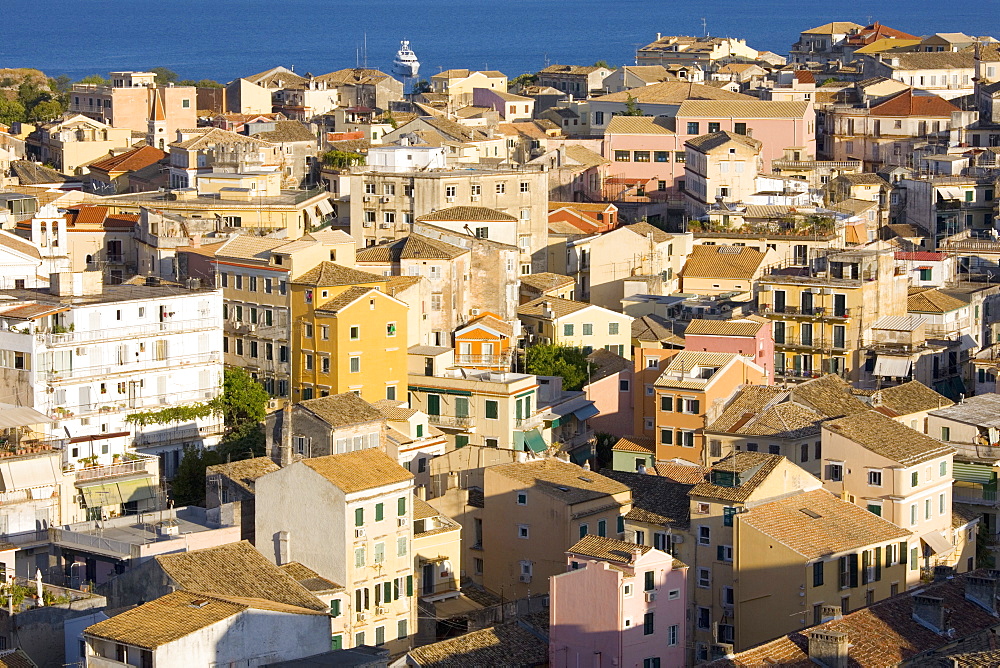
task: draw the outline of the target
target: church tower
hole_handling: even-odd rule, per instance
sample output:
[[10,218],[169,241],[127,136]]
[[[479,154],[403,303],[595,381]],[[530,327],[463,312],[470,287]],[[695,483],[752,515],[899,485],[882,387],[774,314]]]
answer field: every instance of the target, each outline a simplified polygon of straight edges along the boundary
[[168,142],[166,130],[166,122],[165,111],[162,96],[158,87],[149,87],[150,99],[148,117],[148,123],[146,141],[148,145],[159,149],[163,151],[167,151],[166,146]]

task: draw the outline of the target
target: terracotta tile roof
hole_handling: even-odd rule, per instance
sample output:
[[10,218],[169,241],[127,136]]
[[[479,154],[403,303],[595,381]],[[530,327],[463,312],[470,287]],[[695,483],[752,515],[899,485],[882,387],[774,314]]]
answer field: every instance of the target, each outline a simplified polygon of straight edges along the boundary
[[387,294],[394,296],[399,292],[419,283],[423,279],[419,276],[391,276],[393,277],[388,277],[386,289]]
[[632,338],[642,342],[664,342],[679,345],[684,345],[683,330],[675,334],[676,327],[673,321],[654,314],[634,319],[631,328]]
[[793,402],[787,401],[787,392],[778,387],[750,386],[740,391],[719,417],[711,424],[706,427],[706,432],[716,432],[737,434],[751,436],[768,436],[782,438],[799,438],[820,434],[820,424],[827,416]]
[[220,474],[235,482],[249,492],[254,493],[254,482],[263,475],[277,470],[281,468],[268,457],[257,457],[223,464],[213,465],[206,468],[206,474]]
[[315,471],[347,494],[368,490],[384,486],[412,481],[413,475],[393,459],[377,448],[369,448],[346,453],[299,460],[304,464]]
[[488,327],[497,331],[508,338],[514,337],[514,329],[511,323],[502,320],[490,314],[484,314],[472,319],[458,331],[464,331],[472,329],[478,326]]
[[[739,503],[744,503],[780,463],[786,459],[782,456],[755,452],[737,452],[717,462],[711,468],[706,480],[695,485],[690,492],[691,496],[697,496]],[[722,486],[712,482],[712,471],[718,471],[741,474],[739,486]]]
[[[914,665],[933,665],[930,658],[916,659],[920,655],[952,645],[958,640],[989,632],[997,623],[997,618],[979,605],[965,598],[965,578],[972,576],[988,577],[988,571],[979,570],[927,585],[875,603],[837,619],[797,632],[706,665],[712,668],[759,668],[763,666],[781,666],[785,668],[812,668],[816,665],[808,656],[809,633],[813,630],[846,633],[849,645],[848,665],[863,667]],[[913,620],[914,599],[916,595],[940,598],[947,613],[948,627],[955,632],[939,633]]]
[[23,186],[36,184],[63,183],[69,182],[75,180],[74,178],[60,173],[55,170],[43,165],[24,160],[15,160],[10,163],[11,173],[18,179],[18,183]]
[[106,172],[129,172],[145,168],[167,158],[168,154],[151,146],[143,146],[125,152],[118,155],[105,158],[89,164],[88,168],[92,170],[98,170]]
[[599,348],[588,354],[586,358],[591,364],[588,384],[619,373],[623,371],[632,371],[632,362],[622,356],[603,348]]
[[729,432],[740,428],[749,418],[764,410],[782,397],[786,391],[777,386],[771,386],[749,385],[738,392],[714,421],[706,426],[706,431],[719,432]]
[[585,166],[589,168],[598,166],[609,163],[609,160],[597,153],[583,146],[571,144],[567,144],[564,148],[566,156],[577,163],[581,166]]
[[302,85],[308,80],[303,77],[282,66],[279,66],[266,71],[245,77],[243,79],[264,87],[277,87],[279,84],[285,86],[292,84]]
[[808,112],[811,104],[806,102],[760,100],[744,96],[740,98],[720,98],[712,100],[699,100],[695,99],[684,101],[676,113],[678,118],[727,118],[748,119],[783,118],[802,119]]
[[650,546],[638,545],[624,541],[592,534],[587,534],[567,550],[568,553],[621,564],[631,564],[634,560],[636,550],[639,555],[644,555],[653,548]]
[[406,421],[418,412],[416,409],[406,407],[405,403],[397,400],[381,400],[372,404],[387,420],[396,421]]
[[279,567],[305,588],[314,594],[323,593],[332,593],[344,591],[344,587],[326,578],[321,577],[318,573],[298,562],[290,562]]
[[897,251],[894,255],[896,260],[906,260],[926,262],[930,262],[943,261],[947,257],[945,253],[941,252],[923,251]]
[[292,578],[270,562],[247,541],[242,541],[200,550],[163,555],[154,557],[163,571],[179,588],[205,592],[227,597],[243,597],[269,600],[293,606],[298,606],[318,610],[327,610],[324,606]]
[[905,466],[910,466],[941,457],[954,452],[953,448],[933,438],[895,421],[876,410],[870,410],[864,413],[859,413],[825,423],[824,428],[845,437],[871,451]]
[[589,66],[567,65],[554,64],[546,67],[538,72],[538,74],[547,74],[551,73],[581,75],[587,75],[606,68],[598,66]]
[[296,284],[318,286],[336,286],[379,283],[384,283],[387,279],[380,275],[336,264],[325,260],[312,269],[304,273],[292,282]]
[[519,316],[539,318],[548,318],[543,312],[547,303],[549,308],[554,314],[554,318],[557,319],[577,312],[591,306],[592,304],[549,296],[537,299],[526,303],[519,306],[517,312]]
[[747,524],[808,559],[814,559],[876,544],[901,540],[909,537],[911,533],[857,505],[842,500],[825,490],[819,489],[756,506],[738,515],[738,521]]
[[622,229],[627,230],[641,237],[647,237],[651,235],[654,242],[659,243],[667,242],[674,238],[672,234],[670,234],[651,224],[643,221],[623,226],[617,229]]
[[337,86],[338,85],[366,84],[377,83],[383,80],[391,78],[389,75],[379,70],[370,68],[347,68],[317,76],[316,80]]
[[470,206],[457,206],[443,209],[418,217],[416,221],[455,221],[462,222],[466,221],[499,222],[516,222],[518,219],[510,214],[486,207]]
[[632,491],[632,508],[624,517],[630,521],[646,523],[686,530],[690,525],[690,493],[693,488],[692,484],[678,482],[656,475],[606,470],[606,475],[627,485]]
[[[417,123],[422,122],[433,129],[437,133],[447,140],[462,142],[481,141],[490,139],[489,135],[481,130],[476,128],[462,125],[454,121],[439,117],[424,116],[412,122]],[[401,129],[407,128],[408,124],[404,124]]]
[[810,380],[792,387],[790,391],[792,400],[815,410],[829,418],[851,415],[868,411],[869,407],[850,393],[850,385],[840,377],[833,374],[827,374],[819,378]]
[[655,442],[652,437],[631,435],[622,437],[611,447],[615,451],[630,452],[644,454],[650,454],[655,453]]
[[488,471],[498,474],[525,484],[567,504],[581,503],[628,491],[627,487],[610,478],[570,463],[555,459],[506,464],[490,467]]
[[16,235],[6,231],[0,230],[0,245],[28,256],[40,259],[40,251],[34,244]]
[[260,139],[213,127],[214,128],[201,128],[205,131],[187,140],[171,143],[171,147],[188,150],[210,149],[219,146],[236,146],[240,145],[255,149],[275,146],[273,144]]
[[913,313],[944,313],[952,311],[968,306],[968,304],[956,298],[934,289],[930,289],[908,295],[907,304],[907,311]]
[[750,137],[743,135],[727,131],[720,131],[695,137],[687,140],[684,145],[695,148],[704,153],[705,153],[732,143],[740,144],[756,151],[762,146],[761,142]]
[[623,116],[619,115],[612,117],[605,130],[605,135],[672,135],[676,133],[667,126],[669,120],[664,117],[636,116]]
[[649,85],[639,88],[597,97],[594,101],[607,102],[626,102],[630,97],[640,104],[677,104],[687,100],[754,100],[755,98],[706,85],[675,81],[669,81]]
[[576,282],[571,277],[550,272],[539,272],[520,276],[520,282],[525,285],[543,292],[572,285]]
[[19,648],[0,651],[0,668],[38,668],[37,664],[21,649]]
[[[751,280],[759,270],[765,258],[765,254],[753,248],[733,246],[695,244],[681,272],[682,277],[696,277]],[[731,253],[731,249],[739,250]]]
[[441,260],[451,260],[466,254],[469,250],[446,242],[416,234],[410,234],[404,237],[382,244],[361,249],[356,252],[356,258],[358,262],[393,263],[408,259]]
[[704,335],[746,337],[754,337],[766,323],[756,320],[743,319],[724,321],[718,320],[692,319],[685,331],[685,337],[692,335]]
[[869,116],[892,116],[938,117],[949,118],[953,112],[960,111],[959,107],[936,95],[917,95],[913,90],[909,89],[882,103],[873,107],[869,111]]
[[914,380],[900,385],[879,390],[873,394],[873,405],[890,410],[897,415],[905,415],[942,408],[954,405],[954,402],[918,381]]
[[808,30],[802,31],[802,34],[817,34],[821,35],[844,34],[863,29],[865,26],[851,22],[831,22]]
[[239,235],[231,238],[215,251],[215,256],[221,258],[231,258],[246,261],[255,261],[261,263],[269,263],[272,251],[286,244],[287,240],[245,235]]
[[337,295],[332,299],[316,307],[316,312],[321,313],[336,314],[370,293],[379,291],[372,287],[354,286],[345,290]]
[[283,120],[275,122],[275,130],[269,131],[258,132],[251,136],[272,143],[281,143],[302,142],[317,143],[317,138],[309,128],[298,120]]
[[488,667],[523,668],[545,665],[548,660],[548,642],[515,622],[495,626],[409,650],[408,657],[422,668],[484,668]]
[[377,422],[383,419],[382,414],[372,405],[360,397],[351,392],[337,394],[307,400],[297,403],[296,407],[306,410],[335,428],[369,422]]
[[974,68],[974,53],[966,51],[958,52],[943,51],[941,52],[900,52],[892,54],[892,58],[899,61],[899,65],[891,65],[887,59],[883,61],[883,65],[895,70],[901,70],[970,69]]
[[669,481],[693,485],[703,481],[709,470],[709,468],[687,462],[679,461],[666,461],[654,463],[654,470],[656,475]]

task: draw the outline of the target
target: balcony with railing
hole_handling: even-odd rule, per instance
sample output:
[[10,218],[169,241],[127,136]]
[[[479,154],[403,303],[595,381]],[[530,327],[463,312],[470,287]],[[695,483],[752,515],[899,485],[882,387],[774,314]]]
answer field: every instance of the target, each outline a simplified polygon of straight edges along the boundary
[[222,321],[218,318],[198,318],[194,319],[168,320],[156,323],[128,326],[124,326],[88,331],[77,331],[60,333],[44,332],[35,332],[37,339],[50,346],[69,345],[76,345],[120,339],[128,339],[172,333],[190,332],[217,328],[221,327]]
[[164,427],[158,426],[153,430],[136,433],[134,443],[136,448],[147,447],[153,447],[176,442],[186,442],[199,440],[214,436],[218,436],[224,433],[224,423],[219,420],[209,424],[201,425],[188,425]]
[[775,376],[779,378],[807,380],[806,379],[818,378],[823,375],[821,372],[813,370],[805,370],[790,368],[775,368]]
[[127,453],[124,461],[107,465],[91,466],[67,472],[67,475],[73,475],[76,484],[84,482],[101,479],[135,475],[158,475],[159,469],[159,457],[134,453]]
[[953,489],[953,501],[968,504],[993,506],[997,505],[997,491],[983,488],[981,485],[967,483],[960,485],[955,485]]
[[[68,380],[77,383],[88,379],[109,377],[119,374],[132,374],[159,371],[187,366],[203,364],[218,363],[222,361],[221,353],[216,352],[207,352],[183,356],[171,356],[156,360],[122,360],[121,362],[87,366],[78,366],[71,369],[42,371],[44,379],[50,383]],[[75,360],[86,359],[86,357],[74,356]]]
[[428,420],[430,424],[444,428],[449,428],[464,429],[473,426],[474,418],[469,416],[428,415]]
[[784,305],[762,304],[760,308],[761,312],[768,315],[778,315],[798,317],[833,319],[845,320],[851,317],[851,309],[847,308],[829,308],[816,306],[810,307],[805,307],[790,305]]
[[456,356],[456,363],[460,365],[464,364],[482,366],[505,366],[509,364],[510,354],[498,355],[486,355],[460,354]]

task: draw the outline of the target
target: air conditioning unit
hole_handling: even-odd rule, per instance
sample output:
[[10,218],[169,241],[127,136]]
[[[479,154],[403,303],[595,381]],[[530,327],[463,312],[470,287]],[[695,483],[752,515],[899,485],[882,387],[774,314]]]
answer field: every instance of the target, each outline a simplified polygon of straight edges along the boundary
[[673,544],[679,544],[684,542],[684,536],[680,534],[671,534],[670,538]]
[[759,286],[759,291],[764,292],[769,292],[773,289],[771,285],[764,284]]
[[723,613],[726,615],[730,616],[734,614],[734,606],[732,605],[727,604],[723,604],[722,609],[723,607]]
[[532,576],[528,574],[521,574],[518,580],[522,583],[530,583],[532,580]]
[[363,202],[369,202],[371,201],[371,197],[369,196],[364,196],[362,199]]
[[381,615],[385,615],[389,614],[390,610],[390,608],[386,606],[380,606],[376,609],[376,613]]
[[366,536],[366,532],[365,528],[356,528],[355,531],[355,537],[358,538],[362,538]]
[[80,356],[84,356],[87,355],[87,348],[85,347],[80,347],[76,348],[76,355]]
[[356,616],[358,622],[362,622],[366,620],[368,615],[364,612],[358,612]]
[[247,327],[249,333],[255,333],[257,329],[257,325],[255,324],[248,324]]
[[656,592],[650,591],[649,592],[645,592],[645,601],[648,602],[654,602],[656,599]]
[[399,527],[403,527],[407,525],[408,521],[408,519],[404,517],[401,517],[397,519],[397,524]]
[[450,203],[454,203],[455,201],[455,197],[451,196],[447,197],[446,198],[446,202]]
[[472,308],[474,309],[470,309],[470,314],[473,316],[479,316],[481,312],[479,308]]
[[387,196],[381,198],[381,202],[384,203],[389,203],[391,200],[391,198]]
[[471,197],[471,201],[478,201],[480,200],[480,196],[478,195],[472,195]]
[[268,408],[272,410],[274,410],[278,408],[278,400],[276,399],[270,399],[268,402]]
[[390,224],[388,223],[382,222],[384,223],[380,223],[379,228],[382,229],[388,229],[390,228]]
[[372,223],[368,221],[366,221],[362,224],[364,228],[370,228],[372,227]]

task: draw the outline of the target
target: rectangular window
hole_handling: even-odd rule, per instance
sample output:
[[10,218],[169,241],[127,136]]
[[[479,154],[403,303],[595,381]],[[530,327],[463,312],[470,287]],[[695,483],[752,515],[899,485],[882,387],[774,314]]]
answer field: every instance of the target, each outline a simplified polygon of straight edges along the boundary
[[814,563],[812,568],[813,572],[813,587],[819,587],[824,584],[824,562],[820,561]]
[[359,547],[355,549],[355,568],[363,568],[365,565],[365,547]]
[[624,150],[615,150],[614,153],[614,158],[616,162],[630,162],[630,151]]
[[406,515],[407,509],[407,502],[406,497],[400,497],[397,501],[397,515],[402,516]]
[[919,482],[919,476],[918,472],[914,471],[911,475],[911,487],[915,487],[918,486]]
[[654,632],[654,615],[651,611],[644,614],[643,623],[643,635],[652,635]]
[[360,357],[353,356],[349,358],[350,373],[356,373],[360,372]]
[[574,324],[563,324],[563,335],[568,337],[574,335]]
[[375,521],[380,521],[384,519],[384,503],[377,503],[375,506]]
[[644,591],[653,591],[655,587],[655,571],[644,571]]
[[407,554],[407,537],[398,537],[397,540],[397,557],[405,557]]
[[687,134],[690,135],[696,135],[694,136],[700,135],[700,124],[697,122],[687,122]]
[[498,419],[499,411],[499,402],[496,400],[491,400],[487,399],[485,403],[485,415],[486,419]]
[[701,630],[707,630],[711,628],[711,609],[707,607],[698,607],[697,609],[696,622],[697,628]]
[[585,336],[593,335],[593,323],[584,323],[582,326],[582,334]]
[[350,340],[360,340],[360,327],[356,325],[350,327],[349,333],[350,337]]
[[669,162],[669,151],[654,151],[653,154],[654,158],[654,162]]
[[947,474],[947,461],[941,461],[939,465],[939,475],[944,478]]
[[882,486],[882,470],[868,470],[868,485],[873,486]]
[[647,163],[650,162],[650,151],[634,151],[633,158],[635,162],[643,162]]
[[941,440],[945,442],[950,442],[950,427],[941,427]]
[[364,508],[355,508],[355,527],[362,527],[364,524]]
[[711,545],[711,532],[710,527],[706,526],[698,526],[698,545]]

